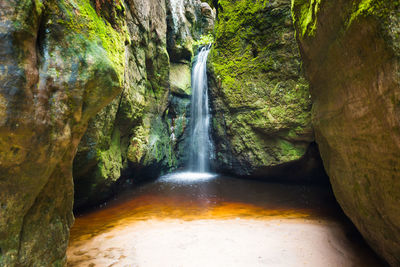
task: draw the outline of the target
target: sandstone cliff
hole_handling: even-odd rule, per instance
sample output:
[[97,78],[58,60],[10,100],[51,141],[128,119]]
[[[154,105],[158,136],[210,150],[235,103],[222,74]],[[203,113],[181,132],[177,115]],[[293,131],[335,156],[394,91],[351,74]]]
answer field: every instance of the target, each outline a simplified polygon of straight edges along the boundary
[[371,246],[393,266],[400,266],[400,40],[400,9],[398,1],[350,1],[346,0],[324,1],[314,1],[294,0],[292,8],[302,56],[307,76],[310,81],[313,101],[313,121],[316,137],[324,164],[331,181],[336,196],[344,211],[354,223]]

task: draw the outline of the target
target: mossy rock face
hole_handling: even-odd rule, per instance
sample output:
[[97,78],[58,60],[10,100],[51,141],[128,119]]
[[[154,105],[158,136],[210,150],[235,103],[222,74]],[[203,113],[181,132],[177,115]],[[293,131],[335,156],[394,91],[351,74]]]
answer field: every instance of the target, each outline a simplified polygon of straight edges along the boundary
[[313,120],[316,138],[320,148],[322,158],[333,187],[337,199],[344,211],[354,223],[371,246],[393,266],[400,266],[400,109],[400,9],[398,1],[356,1],[340,0],[330,1],[324,0],[314,1],[294,0],[292,5],[297,35],[307,76],[311,83],[313,102]]
[[[126,166],[122,167],[129,173],[131,179],[139,180],[149,178],[155,178],[161,174],[184,166],[186,157],[186,140],[188,125],[188,115],[190,112],[190,85],[191,77],[189,64],[171,64],[171,69],[168,60],[159,65],[160,68],[166,66],[168,71],[160,84],[156,86],[163,94],[154,95],[153,90],[148,90],[145,98],[147,99],[146,106],[139,121],[130,125],[134,126],[130,128],[131,134],[126,144],[127,149],[123,157],[126,158]],[[147,83],[150,87],[155,78],[150,75]],[[157,73],[161,73],[160,70],[155,69]]]
[[[169,70],[169,59],[166,48],[166,5],[160,5],[159,1],[153,0],[143,5],[141,1],[134,1],[126,7],[126,21],[129,37],[126,53],[124,59],[126,60],[124,88],[119,97],[107,106],[89,122],[88,129],[81,141],[74,163],[75,199],[75,207],[90,206],[105,200],[112,195],[114,189],[123,182],[121,176],[130,163],[130,158],[128,153],[133,154],[130,146],[141,139],[140,148],[135,150],[134,163],[139,164],[147,152],[147,146],[151,121],[165,110],[168,104]],[[147,129],[141,132],[140,127]],[[135,177],[125,177],[133,179]]]
[[257,169],[274,166],[296,161],[304,156],[309,146],[313,141],[313,134],[311,124],[311,100],[308,84],[301,74],[301,64],[299,52],[294,35],[289,0],[262,1],[256,0],[249,0],[227,1],[218,1],[219,9],[219,18],[216,29],[216,41],[211,53],[209,67],[211,94],[213,110],[213,134],[216,141],[216,155],[219,163],[217,169],[242,175],[248,175],[254,173]]
[[98,6],[97,11],[89,0],[31,1],[5,1],[1,2],[0,50],[0,266],[63,266],[66,262],[65,253],[69,235],[69,229],[73,221],[72,206],[73,200],[72,161],[79,142],[86,128],[88,121],[120,92],[124,83],[126,26],[123,2]]
[[[125,185],[125,179],[138,181],[149,177],[154,178],[161,174],[183,166],[186,160],[188,119],[190,104],[191,84],[190,62],[169,64],[171,60],[167,48],[168,31],[174,25],[166,25],[170,20],[167,16],[169,9],[166,4],[157,0],[148,1],[144,4],[139,0],[133,0],[126,7],[126,23],[130,38],[127,42],[124,88],[120,95],[89,122],[88,130],[82,139],[74,163],[75,201],[75,207],[92,206],[105,200],[117,191],[119,187]],[[195,19],[191,25],[180,25],[179,30],[187,29],[191,32],[187,36],[191,48],[191,42],[200,36],[201,28],[197,31]],[[199,1],[187,1],[182,8],[194,11],[200,8]],[[196,19],[202,18],[196,14]],[[190,52],[189,61],[192,56]]]

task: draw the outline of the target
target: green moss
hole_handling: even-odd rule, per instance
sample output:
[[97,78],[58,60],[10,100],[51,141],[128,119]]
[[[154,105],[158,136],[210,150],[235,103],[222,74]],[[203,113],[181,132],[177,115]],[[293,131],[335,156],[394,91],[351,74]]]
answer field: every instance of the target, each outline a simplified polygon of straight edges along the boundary
[[135,134],[134,135],[130,140],[130,143],[128,149],[127,155],[127,159],[131,162],[135,164],[139,164],[142,158],[145,154],[148,141],[149,129],[147,129],[141,125],[139,126],[134,128],[133,130]]
[[168,167],[172,167],[176,165],[177,160],[173,152],[174,145],[172,140],[168,131],[170,128],[169,121],[166,120],[167,126],[161,117],[157,117],[152,120],[151,124],[149,140],[148,145],[148,152],[145,161],[148,163],[153,161],[160,162],[165,160]]
[[[98,182],[102,183],[104,178],[111,181],[116,181],[120,176],[120,169],[122,169],[121,147],[120,144],[120,133],[118,129],[115,129],[113,133],[112,139],[110,143],[110,147],[103,151],[99,150],[98,155],[97,161],[99,162],[98,167],[98,175],[96,175],[101,180]],[[92,186],[96,187],[97,186],[94,182]]]
[[283,159],[288,162],[289,161],[296,160],[303,156],[306,150],[306,148],[304,147],[299,147],[293,146],[293,144],[289,142],[284,140],[280,140],[279,143],[279,145],[281,149],[280,152]]
[[[286,84],[286,73],[291,72],[297,73],[300,66],[300,61],[297,54],[297,46],[287,40],[287,30],[283,26],[290,17],[290,8],[274,9],[268,6],[268,1],[259,1],[243,0],[233,3],[226,1],[221,2],[223,10],[216,30],[216,41],[215,48],[212,52],[212,66],[215,72],[222,82],[228,101],[235,105],[251,105],[261,96],[267,98],[265,94],[266,88],[276,86],[278,81],[282,81],[282,88],[287,92],[292,91]],[[249,88],[246,94],[243,98],[243,88]],[[286,56],[280,50],[288,50]],[[282,49],[282,46],[287,46],[286,48]]]
[[387,3],[392,1],[377,0],[361,0],[359,3],[355,2],[353,4],[353,9],[349,20],[347,24],[349,26],[348,27],[352,25],[354,21],[361,17],[365,17],[373,15],[375,16],[382,17],[386,17],[388,13],[395,9],[393,5],[399,5],[399,3]]
[[[301,63],[292,25],[290,3],[277,1],[245,0],[229,1],[219,1],[221,9],[215,35],[216,39],[211,54],[210,67],[219,85],[215,93],[218,97],[217,107],[224,110],[224,116],[217,116],[213,123],[215,132],[223,138],[228,138],[235,155],[241,155],[254,166],[265,166],[274,165],[297,159],[303,155],[307,146],[307,142],[300,143],[292,141],[307,133],[311,132],[311,100],[308,84],[301,74]],[[220,125],[226,125],[226,129]],[[311,135],[308,140],[312,141]]]
[[[382,18],[386,17],[391,12],[397,8],[400,4],[400,2],[396,1],[372,0],[357,0],[353,1],[349,1],[350,6],[342,12],[344,17],[348,16],[346,23],[346,28],[350,27],[354,22],[363,17],[374,16]],[[322,0],[292,0],[292,9],[293,19],[296,25],[296,27],[299,33],[299,37],[310,37],[314,36],[317,28],[318,13],[321,8]],[[324,2],[324,5],[332,4],[332,2]]]
[[[108,57],[117,71],[121,85],[123,82],[123,76],[125,64],[125,40],[130,39],[127,35],[127,28],[121,17],[119,19],[120,29],[114,29],[112,25],[105,19],[99,16],[91,4],[89,0],[84,0],[78,1],[73,0],[69,1],[61,1],[57,3],[66,17],[57,21],[59,23],[65,25],[68,29],[84,36],[85,39],[95,42],[99,42],[107,53]],[[121,4],[114,4],[117,6]]]
[[201,47],[210,44],[214,43],[214,36],[212,34],[209,34],[205,35],[201,35],[199,39],[193,42],[193,50],[195,50],[199,47]]
[[293,19],[297,24],[301,33],[301,36],[314,36],[315,34],[318,13],[321,5],[321,0],[302,0],[300,1],[292,0],[292,10],[299,10],[296,13],[297,17],[294,16]]

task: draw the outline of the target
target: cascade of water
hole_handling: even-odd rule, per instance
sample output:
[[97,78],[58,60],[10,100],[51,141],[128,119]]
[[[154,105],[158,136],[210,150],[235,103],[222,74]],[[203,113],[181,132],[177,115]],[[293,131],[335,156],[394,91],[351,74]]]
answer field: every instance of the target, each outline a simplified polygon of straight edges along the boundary
[[205,172],[209,171],[209,160],[211,148],[211,142],[209,130],[210,130],[210,116],[209,112],[207,76],[206,69],[207,58],[210,51],[211,45],[202,48],[197,57],[192,72],[192,86],[191,119],[191,128],[190,159],[189,166],[191,171],[200,172]]

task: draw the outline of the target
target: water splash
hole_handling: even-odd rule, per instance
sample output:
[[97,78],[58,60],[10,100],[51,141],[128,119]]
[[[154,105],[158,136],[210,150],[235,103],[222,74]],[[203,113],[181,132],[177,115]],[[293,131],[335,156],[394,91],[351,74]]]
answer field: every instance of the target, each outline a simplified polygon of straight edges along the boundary
[[158,181],[161,182],[166,182],[182,184],[190,183],[190,184],[202,182],[216,178],[218,176],[215,174],[210,173],[190,172],[175,172],[177,173],[168,174],[161,177]]
[[204,173],[209,171],[209,160],[211,151],[210,126],[209,101],[208,100],[208,85],[206,69],[207,67],[207,58],[211,48],[211,43],[210,45],[203,47],[199,53],[195,61],[192,73],[192,80],[191,123],[190,158],[189,165],[190,171],[197,172],[202,172]]

